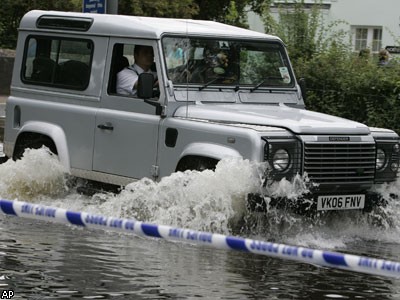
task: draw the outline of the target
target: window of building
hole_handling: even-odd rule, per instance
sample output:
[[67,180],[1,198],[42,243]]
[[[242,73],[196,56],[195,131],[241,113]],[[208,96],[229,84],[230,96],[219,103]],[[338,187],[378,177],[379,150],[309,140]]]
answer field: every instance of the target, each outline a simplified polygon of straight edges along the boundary
[[354,37],[354,51],[358,51],[369,48],[373,52],[378,52],[382,47],[382,28],[378,27],[370,27],[365,26],[361,27],[353,27]]
[[367,30],[367,28],[358,28],[356,29],[355,44],[355,50],[357,51],[368,48],[367,47],[368,28]]
[[51,86],[69,89],[85,90],[89,83],[93,48],[93,44],[90,40],[64,39],[56,37],[38,36],[31,36],[26,40],[25,52],[22,73],[22,78],[23,82],[31,84]]
[[379,29],[375,28],[377,29],[373,29],[373,34],[372,47],[372,51],[377,52],[382,48],[382,29]]

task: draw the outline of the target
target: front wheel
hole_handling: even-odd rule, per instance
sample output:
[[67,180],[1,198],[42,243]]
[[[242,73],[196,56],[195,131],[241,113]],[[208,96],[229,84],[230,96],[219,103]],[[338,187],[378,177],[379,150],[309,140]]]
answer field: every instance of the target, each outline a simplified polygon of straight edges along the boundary
[[215,170],[218,160],[216,159],[206,157],[192,156],[185,156],[179,163],[176,169],[176,171],[182,171],[190,170],[203,171],[208,169],[211,170]]

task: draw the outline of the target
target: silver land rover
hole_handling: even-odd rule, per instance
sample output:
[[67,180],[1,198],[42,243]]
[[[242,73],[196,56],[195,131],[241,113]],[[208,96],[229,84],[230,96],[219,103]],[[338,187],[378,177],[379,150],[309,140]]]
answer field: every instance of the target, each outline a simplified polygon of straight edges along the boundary
[[[365,209],[373,204],[373,185],[396,181],[399,164],[399,136],[391,130],[369,127],[363,124],[305,109],[302,92],[293,72],[284,44],[277,37],[209,21],[188,20],[46,11],[31,11],[24,16],[20,24],[18,42],[10,95],[7,102],[4,147],[5,154],[12,159],[20,158],[26,148],[38,148],[44,145],[57,155],[61,163],[75,176],[98,182],[122,186],[147,176],[157,180],[176,171],[211,169],[223,158],[233,157],[268,163],[270,167],[265,180],[267,184],[307,173],[310,182],[318,184],[309,196],[313,199],[317,210]],[[128,72],[135,64],[135,49],[138,45],[152,47],[154,59],[151,72],[136,72],[136,81],[131,83],[135,93],[127,94],[119,92],[119,72]]]

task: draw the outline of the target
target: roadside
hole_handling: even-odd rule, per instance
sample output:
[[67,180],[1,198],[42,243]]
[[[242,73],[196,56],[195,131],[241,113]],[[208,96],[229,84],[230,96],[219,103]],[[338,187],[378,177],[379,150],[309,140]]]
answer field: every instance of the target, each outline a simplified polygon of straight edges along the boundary
[[[3,141],[4,130],[5,112],[5,106],[6,100],[8,96],[6,95],[0,95],[0,143],[4,142]],[[1,151],[0,154],[1,156]]]
[[[5,111],[5,103],[7,98],[10,93],[10,89],[11,83],[12,73],[15,57],[15,49],[10,49],[0,48],[0,73],[1,77],[0,84],[0,144],[3,140],[4,127]],[[0,154],[1,156],[1,151]]]

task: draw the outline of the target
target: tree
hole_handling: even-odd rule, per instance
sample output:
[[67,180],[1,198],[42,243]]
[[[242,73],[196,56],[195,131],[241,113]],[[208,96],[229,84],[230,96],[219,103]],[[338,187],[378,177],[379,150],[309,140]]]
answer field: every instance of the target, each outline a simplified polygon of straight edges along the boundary
[[244,9],[243,3],[248,1],[242,1],[220,0],[195,0],[198,6],[201,8],[199,12],[195,17],[195,19],[206,20],[212,20],[221,22],[226,23],[226,18],[229,11],[230,15],[228,19],[230,18],[230,24],[235,23],[236,20],[240,18],[241,13]]
[[49,0],[51,1],[43,0],[2,0],[2,3],[0,7],[0,46],[7,48],[15,48],[17,39],[17,30],[21,19],[25,13],[29,11],[34,9],[53,10],[65,10],[69,11],[77,9],[72,2],[63,0]]
[[211,20],[233,25],[244,27],[247,27],[247,12],[249,9],[257,12],[261,11],[262,4],[265,2],[269,2],[270,0],[190,0],[183,0],[179,1],[173,0],[119,0],[119,14],[143,16],[163,17],[172,18],[187,18],[203,20]]
[[234,0],[236,1],[228,0],[195,0],[195,1],[200,9],[198,14],[194,16],[195,19],[208,20],[212,20],[224,23],[241,27],[248,27],[247,22],[247,12],[250,10],[260,14],[266,2],[270,2],[272,0]]
[[157,17],[180,18],[191,18],[199,12],[199,8],[197,4],[192,0],[182,0],[178,1],[172,0],[156,0],[158,1],[150,0],[119,0],[118,13],[125,15],[148,16]]
[[279,17],[277,21],[271,16],[270,5],[266,5],[262,6],[263,18],[266,32],[274,34],[278,36],[288,45],[288,49],[293,60],[295,60],[300,57],[305,57],[310,58],[317,51],[317,43],[321,42],[318,38],[317,34],[322,29],[324,25],[321,17],[320,8],[317,1],[312,8],[307,8],[303,0],[282,3],[278,6],[279,12]]

